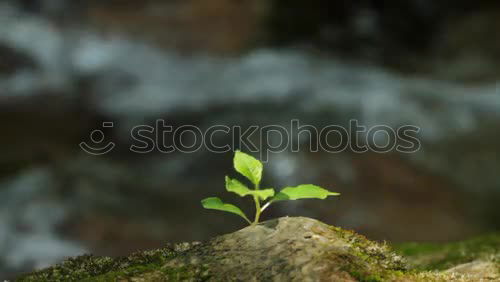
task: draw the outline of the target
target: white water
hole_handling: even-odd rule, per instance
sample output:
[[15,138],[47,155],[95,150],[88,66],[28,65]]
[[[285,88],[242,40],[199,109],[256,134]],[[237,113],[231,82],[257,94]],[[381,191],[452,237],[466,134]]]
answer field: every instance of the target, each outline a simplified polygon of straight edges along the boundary
[[454,133],[466,132],[475,128],[484,114],[498,117],[500,110],[500,90],[497,84],[484,85],[473,87],[415,77],[407,77],[373,66],[345,64],[293,50],[257,50],[237,58],[212,58],[204,56],[184,57],[124,38],[104,37],[90,31],[57,28],[46,20],[32,16],[21,15],[14,10],[2,9],[0,20],[0,42],[23,51],[36,59],[42,68],[37,71],[18,72],[14,76],[0,80],[2,90],[0,97],[35,95],[42,89],[58,89],[67,95],[74,95],[75,79],[82,76],[94,75],[98,77],[93,83],[95,107],[102,112],[132,122],[149,117],[153,118],[173,110],[197,110],[212,105],[286,100],[301,92],[307,96],[294,106],[297,112],[313,112],[319,108],[330,108],[334,111],[341,111],[361,120],[365,125],[384,124],[395,126],[403,124],[413,124],[426,129],[421,132],[423,138],[435,139]]

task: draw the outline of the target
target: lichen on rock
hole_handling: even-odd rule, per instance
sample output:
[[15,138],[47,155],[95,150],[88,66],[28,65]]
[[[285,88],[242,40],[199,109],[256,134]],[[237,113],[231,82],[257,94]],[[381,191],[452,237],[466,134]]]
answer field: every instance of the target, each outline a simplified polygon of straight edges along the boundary
[[[498,264],[493,261],[458,267],[440,272],[429,269],[409,269],[403,257],[392,251],[388,245],[371,241],[358,234],[325,224],[313,219],[301,217],[283,217],[247,227],[236,232],[216,237],[204,243],[184,243],[157,250],[138,253],[125,258],[114,259],[85,256],[68,260],[59,265],[20,278],[19,281],[236,281],[398,281],[474,281],[474,277],[496,277]],[[476,276],[467,273],[467,269],[473,269]]]

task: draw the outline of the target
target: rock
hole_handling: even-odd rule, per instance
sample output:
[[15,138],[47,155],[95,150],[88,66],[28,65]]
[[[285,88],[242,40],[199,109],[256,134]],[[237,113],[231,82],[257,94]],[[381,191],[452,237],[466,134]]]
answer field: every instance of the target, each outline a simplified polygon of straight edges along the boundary
[[[137,253],[127,257],[114,259],[105,257],[82,256],[68,260],[56,266],[22,277],[17,281],[72,281],[76,280],[95,281],[248,281],[476,281],[481,278],[498,279],[498,246],[494,247],[499,237],[494,235],[483,238],[431,248],[427,245],[410,244],[399,247],[398,251],[409,255],[413,269],[408,269],[406,259],[392,251],[388,245],[371,241],[358,234],[325,224],[313,219],[302,217],[283,217],[245,228],[236,232],[216,237],[207,242],[181,243],[161,249]],[[440,271],[424,263],[422,268],[412,263],[421,258],[422,250],[427,254],[432,253],[442,259],[450,255],[459,264],[444,271]],[[466,256],[456,256],[456,252],[467,254],[469,258],[481,258],[465,264],[460,263]]]
[[388,271],[404,269],[404,265],[400,257],[390,252],[387,246],[369,241],[359,235],[326,225],[318,221],[307,218],[290,218],[286,217],[266,222],[256,226],[251,226],[234,233],[219,237],[204,245],[193,249],[185,255],[174,259],[165,265],[163,269],[177,269],[181,267],[195,268],[197,273],[202,273],[202,268],[206,268],[211,278],[220,281],[237,277],[243,281],[275,279],[285,281],[350,280],[355,280],[357,276],[366,277],[376,273],[384,273]]
[[497,269],[499,267],[494,264],[495,263],[478,260],[472,262],[459,265],[452,268],[446,271],[446,272],[451,274],[456,273],[467,275],[468,278],[476,280],[476,281],[491,280],[491,281],[500,279],[500,276]]
[[434,278],[438,278],[444,281],[499,281],[500,277],[500,233],[485,235],[467,240],[443,244],[427,243],[408,243],[396,245],[397,252],[405,256],[409,267],[418,271],[413,277],[421,278],[428,277],[431,273]]
[[[382,277],[405,269],[405,265],[401,257],[390,251],[387,245],[373,242],[352,232],[333,227],[312,219],[300,217],[294,218],[284,217],[248,227],[233,233],[217,237],[205,243],[190,243],[179,244],[169,248],[132,256],[126,264],[124,258],[114,261],[103,258],[84,257],[67,261],[55,267],[24,277],[19,281],[55,281],[67,279],[80,279],[93,277],[97,280],[106,278],[115,279],[128,278],[134,281],[194,280],[225,281],[236,278],[242,281],[258,281],[274,279],[280,281],[316,281],[321,280],[330,281],[335,280],[354,281],[371,277]],[[74,263],[78,261],[82,262],[78,266]],[[115,271],[109,272],[111,265]]]
[[453,269],[459,265],[466,264],[470,262],[477,261],[487,262],[492,261],[498,261],[500,257],[500,234],[489,234],[462,241],[448,243],[444,244],[428,243],[409,243],[397,244],[395,248],[397,252],[405,256],[410,267],[422,270],[442,270]]

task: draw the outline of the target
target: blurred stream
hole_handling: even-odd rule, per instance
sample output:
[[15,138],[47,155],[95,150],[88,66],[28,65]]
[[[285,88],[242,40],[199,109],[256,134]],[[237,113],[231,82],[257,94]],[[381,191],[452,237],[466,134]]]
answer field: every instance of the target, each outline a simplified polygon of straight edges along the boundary
[[[138,155],[128,151],[131,127],[143,124],[153,125],[156,119],[164,119],[175,126],[190,124],[205,128],[215,125],[288,125],[291,119],[320,127],[330,124],[347,126],[351,118],[368,127],[381,124],[395,128],[409,124],[420,127],[421,150],[413,154],[357,154],[348,151],[336,154],[307,152],[307,141],[300,153],[285,152],[271,155],[265,169],[265,182],[278,186],[316,182],[343,194],[340,198],[323,202],[309,201],[279,204],[266,216],[301,215],[314,217],[329,223],[353,229],[374,239],[399,241],[416,240],[452,240],[498,229],[498,201],[500,197],[499,159],[500,95],[497,80],[472,84],[437,79],[421,74],[409,75],[368,62],[350,62],[328,55],[295,48],[261,47],[239,55],[215,56],[208,54],[184,55],[123,34],[103,33],[84,25],[61,25],[42,15],[25,12],[6,1],[0,3],[0,120],[3,131],[0,149],[0,278],[22,271],[48,266],[66,257],[90,252],[100,255],[122,255],[138,249],[159,247],[168,242],[202,240],[243,227],[239,219],[202,210],[198,201],[208,195],[223,195],[223,176],[231,172],[231,154],[214,154],[205,149],[191,154],[178,153]],[[116,126],[105,133],[117,144],[117,150],[106,156],[90,156],[79,150],[78,144],[105,121],[112,121]],[[224,195],[229,200],[239,203],[239,199]]]

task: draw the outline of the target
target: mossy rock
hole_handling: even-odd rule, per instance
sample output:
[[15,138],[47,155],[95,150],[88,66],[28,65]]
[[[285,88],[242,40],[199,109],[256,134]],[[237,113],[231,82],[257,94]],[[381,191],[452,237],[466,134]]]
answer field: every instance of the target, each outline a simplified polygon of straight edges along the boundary
[[353,232],[330,226],[313,219],[300,217],[294,218],[284,217],[248,227],[233,233],[217,237],[205,243],[184,243],[158,250],[142,252],[123,258],[114,259],[85,256],[68,260],[56,266],[19,278],[18,281],[272,281],[448,281],[454,277],[465,278],[463,274],[409,270],[402,257],[391,250],[387,245],[371,241]]
[[422,272],[431,271],[450,277],[456,278],[447,280],[466,281],[500,281],[500,234],[490,234],[467,240],[443,244],[435,243],[411,243],[399,244],[395,246],[396,251],[407,258],[407,262],[412,269]]

